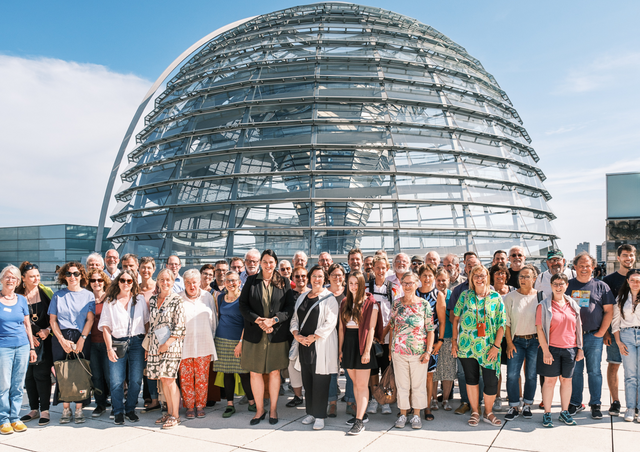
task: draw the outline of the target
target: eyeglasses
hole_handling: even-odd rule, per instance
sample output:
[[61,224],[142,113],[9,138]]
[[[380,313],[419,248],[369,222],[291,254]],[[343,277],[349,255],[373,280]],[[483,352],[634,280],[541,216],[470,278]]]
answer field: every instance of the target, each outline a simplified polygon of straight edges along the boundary
[[260,261],[258,260],[245,259],[245,263],[257,263]]
[[296,279],[305,279],[308,277],[305,275],[294,275],[293,277]]
[[512,254],[509,256],[514,257],[524,257],[524,255],[522,254]]
[[65,274],[65,277],[69,278],[73,276],[73,277],[77,278],[80,277],[81,273],[77,271],[75,272],[71,272],[67,271]]
[[119,283],[124,284],[130,285],[133,284],[133,279],[121,279],[120,278]]
[[412,281],[408,282],[402,282],[401,285],[405,287],[407,287],[411,286],[416,285],[416,283]]
[[214,274],[212,273],[207,272],[203,272],[201,275],[202,277],[206,277],[210,278],[214,277]]
[[89,282],[92,283],[103,283],[105,282],[101,279],[90,279]]
[[480,280],[484,280],[486,279],[486,275],[482,274],[480,275],[475,275],[474,274],[473,279]]
[[30,265],[25,266],[23,270],[23,274],[30,270],[35,269],[39,269],[38,265],[34,264],[28,264]]
[[555,288],[564,287],[566,284],[564,282],[560,282],[562,283],[554,283],[550,285],[553,287],[557,287]]
[[228,283],[238,283],[241,281],[238,279],[226,279],[225,282]]
[[523,276],[524,275],[519,275],[519,279],[527,280],[533,278],[529,275]]

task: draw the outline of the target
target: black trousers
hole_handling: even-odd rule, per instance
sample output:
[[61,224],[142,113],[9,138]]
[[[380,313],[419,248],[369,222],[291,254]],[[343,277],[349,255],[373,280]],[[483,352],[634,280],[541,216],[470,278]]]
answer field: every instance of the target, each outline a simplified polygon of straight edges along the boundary
[[[224,390],[227,401],[234,401],[235,383],[235,373],[224,373],[223,382],[224,380]],[[240,378],[246,396],[249,401],[253,401],[254,397],[252,392],[250,380],[250,372],[238,374]]]
[[25,385],[29,401],[30,410],[48,411],[50,407],[51,387],[51,369],[53,364],[51,352],[45,351],[42,362],[36,365],[30,364],[27,369],[25,380]]
[[305,391],[306,413],[320,419],[325,419],[327,416],[327,409],[329,394],[331,375],[320,375],[315,373],[315,364],[305,364],[301,363],[301,373],[303,385]]

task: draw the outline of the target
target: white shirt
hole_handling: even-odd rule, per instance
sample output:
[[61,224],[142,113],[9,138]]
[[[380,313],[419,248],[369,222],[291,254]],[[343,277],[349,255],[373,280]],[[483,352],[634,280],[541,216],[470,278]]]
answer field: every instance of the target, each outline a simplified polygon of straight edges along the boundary
[[[128,328],[130,320],[130,310],[133,305],[130,300],[125,309],[122,304],[116,301],[108,300],[103,303],[103,308],[97,330],[102,331],[105,326],[111,330],[111,334],[113,338],[124,338],[128,337]],[[149,322],[149,310],[146,302],[144,296],[139,294],[136,298],[135,308],[130,336],[134,336],[142,334],[146,334],[145,324]]]
[[111,280],[112,282],[121,272],[121,270],[117,268],[116,269],[112,275],[106,267],[104,270],[104,271]]
[[[552,295],[552,290],[550,281],[552,276],[548,270],[538,275],[534,287],[538,291],[543,291],[545,298]],[[570,279],[577,277],[575,271],[565,266],[563,273]]]
[[[383,327],[386,327],[390,321],[392,300],[388,300],[387,293],[387,289],[385,285],[381,287],[377,286],[374,281],[374,291],[373,296],[380,306],[383,323]],[[389,332],[384,339],[384,343],[387,344],[389,343]]]
[[217,315],[213,296],[208,292],[198,288],[200,295],[194,301],[188,298],[185,291],[178,293],[183,301],[185,316],[186,332],[183,347],[182,359],[203,357],[211,355],[211,360],[217,360],[217,356],[214,344],[214,338],[217,325]]
[[630,292],[623,307],[624,313],[624,320],[622,317],[617,302],[613,307],[612,333],[614,333],[624,328],[635,327],[640,326],[640,308],[636,307],[635,312],[633,310],[633,304],[632,295]]
[[185,288],[184,279],[179,275],[177,275],[174,282],[173,288],[173,292],[179,294],[185,290]]

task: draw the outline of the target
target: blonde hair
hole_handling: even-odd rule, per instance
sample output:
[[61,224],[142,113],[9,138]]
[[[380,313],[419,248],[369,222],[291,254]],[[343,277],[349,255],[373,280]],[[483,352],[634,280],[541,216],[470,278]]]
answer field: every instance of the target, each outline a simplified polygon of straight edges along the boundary
[[473,278],[474,275],[479,272],[484,272],[487,277],[487,285],[489,285],[489,270],[487,270],[487,268],[480,264],[472,268],[472,269],[468,277],[469,285],[469,289],[475,291],[476,290],[475,285]]

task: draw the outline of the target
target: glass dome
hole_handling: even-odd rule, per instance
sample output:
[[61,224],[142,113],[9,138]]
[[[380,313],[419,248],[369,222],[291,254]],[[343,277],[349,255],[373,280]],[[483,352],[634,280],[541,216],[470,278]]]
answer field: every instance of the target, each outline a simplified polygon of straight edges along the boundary
[[409,17],[381,9],[345,3],[320,3],[286,9],[250,19],[210,40],[182,65],[157,98],[123,174],[109,237],[121,251],[164,258],[176,253],[191,264],[244,254],[249,248],[272,248],[281,256],[291,256],[299,249],[314,257],[324,250],[339,258],[356,246],[368,254],[382,248],[392,253],[424,254],[430,250],[459,253],[474,249],[481,257],[490,257],[493,251],[521,244],[532,257],[542,257],[557,238],[549,222],[555,218],[546,202],[551,198],[543,184],[545,179],[521,119],[497,81],[465,49],[436,30]]

